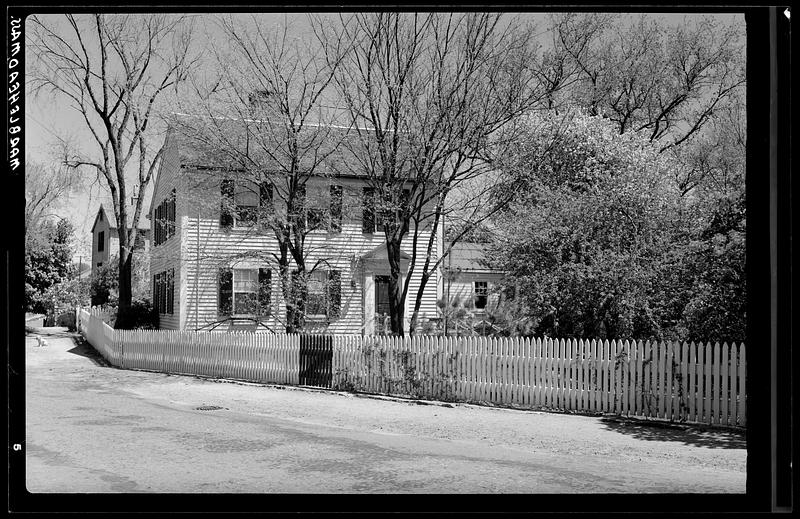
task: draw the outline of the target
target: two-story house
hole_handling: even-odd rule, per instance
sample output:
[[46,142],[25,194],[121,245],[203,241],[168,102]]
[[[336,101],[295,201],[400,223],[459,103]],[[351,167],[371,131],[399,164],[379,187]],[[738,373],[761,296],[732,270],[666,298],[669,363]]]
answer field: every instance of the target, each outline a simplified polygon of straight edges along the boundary
[[[192,330],[226,330],[234,319],[253,319],[259,331],[284,332],[287,314],[276,258],[280,250],[274,232],[261,226],[257,216],[264,208],[284,214],[289,211],[283,198],[275,195],[269,182],[257,183],[231,169],[218,167],[210,153],[174,124],[167,133],[165,149],[155,180],[149,216],[153,224],[150,271],[153,282],[153,300],[159,314],[161,329]],[[308,271],[314,266],[305,295],[306,331],[341,334],[374,334],[380,332],[389,308],[388,285],[390,271],[383,229],[374,207],[374,190],[358,172],[339,167],[307,179],[300,209],[312,230],[305,238]],[[426,285],[420,314],[424,318],[437,316],[436,300],[441,296],[441,283],[437,276]],[[406,331],[420,278],[418,269],[412,274],[405,309]],[[403,243],[400,264],[403,282],[413,255],[410,235]],[[426,254],[427,237],[440,229],[426,229],[418,240],[417,261],[420,266]],[[326,225],[313,225],[324,220]]]

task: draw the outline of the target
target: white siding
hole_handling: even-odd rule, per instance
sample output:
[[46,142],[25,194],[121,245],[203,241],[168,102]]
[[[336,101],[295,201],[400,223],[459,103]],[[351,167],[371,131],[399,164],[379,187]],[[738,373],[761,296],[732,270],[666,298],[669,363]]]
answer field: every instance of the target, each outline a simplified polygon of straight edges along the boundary
[[469,272],[465,271],[459,273],[457,277],[449,282],[445,281],[444,284],[445,296],[448,296],[451,301],[459,296],[463,303],[474,295],[474,283],[477,281],[483,281],[487,282],[489,291],[488,304],[492,305],[497,303],[500,295],[492,291],[499,283],[503,277],[502,273],[490,272]]
[[[184,277],[181,272],[181,241],[182,223],[179,215],[186,212],[186,197],[181,195],[178,158],[174,146],[168,146],[162,160],[153,194],[151,209],[158,206],[170,193],[174,187],[178,191],[176,207],[176,233],[165,242],[157,246],[152,241],[150,247],[150,284],[152,288],[154,275],[175,268],[173,314],[159,314],[160,329],[181,329],[181,319],[185,312],[182,303],[184,299],[180,297],[184,284]],[[148,233],[151,240],[155,240],[155,217],[151,211],[150,218],[152,232]]]
[[[243,268],[272,268],[272,316],[266,323],[275,331],[284,332],[285,308],[282,301],[276,260],[270,254],[278,252],[276,239],[270,233],[260,234],[251,229],[222,230],[219,223],[220,201],[219,177],[199,180],[205,174],[184,170],[182,177],[185,190],[179,190],[177,209],[179,226],[175,241],[179,236],[184,245],[177,256],[181,264],[181,327],[193,329],[218,321],[218,269],[236,263]],[[361,334],[364,328],[362,270],[352,271],[357,259],[385,243],[384,233],[362,234],[360,199],[361,184],[357,180],[337,179],[337,183],[345,185],[345,194],[342,229],[339,233],[316,231],[309,234],[306,242],[307,268],[311,268],[317,260],[327,260],[331,267],[322,266],[323,270],[333,269],[341,271],[341,298],[340,317],[329,323],[308,323],[307,330],[341,334]],[[407,319],[413,307],[413,301],[419,286],[421,265],[426,252],[427,234],[423,234],[418,245],[417,268],[411,279],[407,301]],[[420,312],[420,316],[431,317],[437,314],[436,302],[437,278],[435,274],[428,282]],[[404,251],[410,254],[412,241],[408,236],[404,241]],[[153,258],[162,258],[157,247],[153,249]],[[154,261],[154,265],[167,265],[164,259]],[[309,186],[310,194],[315,187]]]

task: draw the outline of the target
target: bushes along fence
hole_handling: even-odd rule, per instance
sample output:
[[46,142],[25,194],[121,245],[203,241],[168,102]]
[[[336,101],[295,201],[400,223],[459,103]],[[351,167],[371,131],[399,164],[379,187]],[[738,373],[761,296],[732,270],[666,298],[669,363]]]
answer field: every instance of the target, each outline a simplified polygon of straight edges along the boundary
[[263,383],[302,384],[352,391],[517,407],[620,415],[735,426],[746,425],[745,394],[746,345],[711,344],[514,338],[456,337],[329,336],[317,335],[191,332],[146,330],[113,330],[91,311],[78,309],[78,329],[109,362],[117,367],[237,379]]

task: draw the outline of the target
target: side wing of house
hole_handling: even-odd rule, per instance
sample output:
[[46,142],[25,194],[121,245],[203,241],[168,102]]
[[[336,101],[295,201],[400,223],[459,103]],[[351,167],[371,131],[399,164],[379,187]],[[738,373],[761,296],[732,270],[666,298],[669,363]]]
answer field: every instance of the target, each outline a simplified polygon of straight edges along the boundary
[[182,232],[180,215],[187,211],[185,197],[182,192],[180,177],[180,167],[176,146],[172,135],[168,134],[165,152],[158,170],[149,211],[150,230],[147,234],[149,238],[151,291],[153,304],[159,315],[159,328],[164,329],[181,329],[181,322],[185,317],[185,312],[180,303],[180,295],[185,286],[185,270],[182,265],[180,233]]

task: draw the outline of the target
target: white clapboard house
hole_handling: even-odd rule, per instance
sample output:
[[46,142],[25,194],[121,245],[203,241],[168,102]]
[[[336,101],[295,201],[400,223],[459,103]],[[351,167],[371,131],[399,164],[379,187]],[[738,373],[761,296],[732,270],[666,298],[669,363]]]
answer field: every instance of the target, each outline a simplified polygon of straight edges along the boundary
[[[173,123],[167,133],[166,147],[155,181],[149,217],[153,225],[150,268],[153,281],[153,300],[159,314],[160,328],[178,330],[231,330],[238,320],[257,323],[256,331],[284,332],[286,315],[275,257],[279,248],[274,234],[269,228],[261,228],[256,214],[267,204],[273,211],[286,211],[286,202],[272,193],[273,187],[267,182],[257,186],[234,169],[216,166],[217,158],[180,124]],[[310,178],[305,186],[304,217],[324,220],[326,224],[308,234],[305,244],[309,265],[317,265],[308,284],[306,299],[306,331],[336,334],[375,334],[384,329],[388,312],[388,282],[389,268],[383,231],[374,209],[374,193],[357,171],[349,170],[340,152],[330,159],[340,161],[337,168],[322,168],[326,173]],[[442,285],[438,273],[426,285],[421,308],[421,322],[437,315],[436,301],[441,295]],[[407,331],[415,293],[419,286],[419,267],[412,275],[405,313]],[[400,265],[403,273],[407,272],[412,256],[410,235],[404,242]],[[426,230],[418,241],[417,261],[420,266],[426,255],[425,245],[432,230]],[[441,233],[437,233],[437,255],[441,252]],[[226,204],[233,204],[236,210],[228,213]]]

